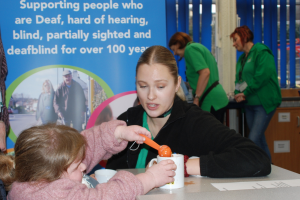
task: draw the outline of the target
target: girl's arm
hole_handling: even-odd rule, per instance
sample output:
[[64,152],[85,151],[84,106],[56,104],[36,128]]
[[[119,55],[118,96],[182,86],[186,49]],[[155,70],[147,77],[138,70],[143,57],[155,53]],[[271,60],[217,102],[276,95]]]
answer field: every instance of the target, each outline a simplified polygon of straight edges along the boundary
[[83,163],[85,163],[87,167],[86,172],[87,170],[87,173],[102,160],[110,158],[112,155],[117,153],[123,150],[127,145],[127,141],[118,142],[114,135],[114,132],[118,125],[119,126],[126,126],[125,122],[119,121],[111,121],[109,122],[105,122],[98,126],[95,126],[89,129],[82,132],[81,133],[86,139],[87,143],[86,150],[86,155],[84,160]]
[[118,153],[126,148],[128,141],[136,141],[142,145],[144,138],[138,134],[143,134],[150,137],[150,133],[145,128],[138,126],[126,126],[126,123],[124,121],[114,120],[109,122],[103,123],[101,125],[93,127],[90,129],[86,130],[81,133],[86,138],[87,142],[86,152],[86,156],[83,162],[86,164],[88,173],[96,164],[98,164],[101,160],[110,158],[114,154]]

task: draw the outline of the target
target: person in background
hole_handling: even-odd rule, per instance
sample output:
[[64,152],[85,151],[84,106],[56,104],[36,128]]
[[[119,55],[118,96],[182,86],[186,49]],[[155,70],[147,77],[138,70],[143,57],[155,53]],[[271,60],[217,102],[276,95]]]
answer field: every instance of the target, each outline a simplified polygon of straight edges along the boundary
[[71,122],[72,122],[74,128],[80,132],[82,130],[82,126],[84,119],[84,114],[86,111],[86,106],[85,101],[86,101],[83,89],[82,89],[81,85],[72,79],[72,74],[70,70],[65,69],[62,74],[63,76],[63,82],[57,89],[55,93],[53,104],[56,113],[57,113],[58,117],[62,119],[65,123],[65,125],[70,126]]
[[268,155],[271,160],[271,157],[264,133],[267,128],[269,123],[277,108],[281,103],[281,92],[278,81],[274,58],[271,50],[266,45],[259,43],[254,44],[253,41],[254,36],[251,30],[246,25],[235,29],[233,33],[229,37],[233,39],[233,46],[239,51],[244,52],[239,58],[236,67],[235,94],[235,99],[238,103],[247,100],[245,107],[245,111],[247,124],[250,130],[249,137],[252,141],[264,150]]
[[57,119],[57,114],[56,114],[53,106],[54,92],[53,87],[50,81],[51,80],[45,80],[43,84],[42,91],[42,93],[40,94],[37,106],[36,115],[36,121],[41,120],[42,124],[53,123],[55,123]]
[[6,87],[5,82],[8,71],[7,63],[6,61],[5,52],[2,41],[1,34],[1,28],[0,31],[0,104],[1,106],[0,111],[1,109],[0,118],[0,149],[1,151],[5,151],[6,149],[6,133],[8,133],[10,128],[9,117],[8,109],[6,106]]
[[218,67],[215,58],[207,48],[201,44],[193,42],[191,38],[188,34],[181,32],[176,32],[171,38],[169,42],[169,48],[173,51],[174,55],[178,55],[180,59],[184,58],[186,66],[186,73],[187,79],[193,91],[194,99],[193,103],[197,105],[206,111],[211,112],[222,124],[224,121],[224,115],[229,101],[225,92],[222,86],[219,82]]
[[[181,100],[177,95],[180,85],[181,79],[178,75],[178,70],[175,58],[169,50],[162,46],[153,46],[146,49],[139,59],[136,68],[136,84],[137,94],[141,105],[130,108],[118,117],[119,120],[123,120],[129,125],[137,125],[142,126],[149,130],[154,141],[161,145],[168,145],[172,151],[178,154],[183,154],[185,158],[185,175],[197,175],[220,178],[225,177],[243,177],[264,176],[269,174],[271,170],[271,166],[270,161],[266,153],[247,138],[241,136],[221,123],[210,113],[203,110],[194,104],[189,104],[185,101]],[[126,149],[110,158],[107,163],[106,168],[110,169],[141,168],[145,168],[152,158],[156,158],[158,154],[157,150],[145,145],[140,146],[134,143],[129,143]],[[195,159],[189,158],[195,156],[199,157]]]
[[149,137],[150,133],[144,128],[137,126],[126,126],[125,122],[114,120],[89,129],[84,131],[80,134],[74,129],[64,125],[48,124],[29,128],[23,131],[17,139],[15,146],[15,157],[0,155],[1,164],[0,167],[0,174],[6,188],[9,192],[8,199],[13,200],[25,199],[38,200],[42,199],[46,200],[59,199],[73,200],[92,199],[127,199],[134,200],[136,196],[144,194],[153,188],[161,186],[174,180],[176,165],[172,160],[166,160],[150,168],[144,173],[134,175],[126,171],[118,171],[107,183],[99,184],[94,188],[89,188],[82,183],[82,178],[85,172],[89,172],[101,159],[109,158],[113,154],[117,153],[125,148],[128,142],[135,140],[141,145],[145,139],[138,134],[143,134]]

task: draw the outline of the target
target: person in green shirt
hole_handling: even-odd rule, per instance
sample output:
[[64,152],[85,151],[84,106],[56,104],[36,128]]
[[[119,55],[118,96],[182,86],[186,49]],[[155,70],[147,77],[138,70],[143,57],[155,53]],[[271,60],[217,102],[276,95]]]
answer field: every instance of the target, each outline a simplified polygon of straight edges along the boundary
[[210,112],[223,124],[224,118],[224,114],[229,101],[225,92],[222,86],[219,82],[218,67],[215,58],[207,48],[201,44],[193,42],[191,38],[188,34],[181,32],[176,32],[171,38],[169,42],[169,46],[172,51],[176,55],[180,56],[180,59],[185,58],[186,70],[186,75],[189,83],[193,91],[194,97],[193,103],[197,105],[206,111]]
[[271,159],[270,152],[265,137],[264,133],[267,128],[270,121],[275,112],[277,107],[281,104],[281,91],[278,83],[278,79],[275,64],[274,57],[271,50],[266,45],[259,43],[254,44],[253,41],[254,36],[251,30],[247,26],[243,26],[235,29],[235,30],[230,36],[233,40],[233,46],[239,51],[244,52],[239,58],[236,67],[235,94],[235,101],[240,102],[247,100],[245,104],[245,111],[247,124],[250,130],[249,137],[251,140],[265,151]]

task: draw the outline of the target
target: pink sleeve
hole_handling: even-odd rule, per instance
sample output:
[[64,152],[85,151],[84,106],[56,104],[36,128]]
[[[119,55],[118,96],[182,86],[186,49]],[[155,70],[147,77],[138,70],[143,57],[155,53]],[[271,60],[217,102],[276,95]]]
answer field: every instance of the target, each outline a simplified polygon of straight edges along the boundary
[[13,200],[25,199],[38,200],[42,199],[45,200],[59,199],[72,200],[96,200],[94,199],[103,200],[135,200],[137,195],[142,195],[144,190],[142,184],[136,176],[129,172],[125,171],[120,171],[106,183],[96,185],[96,188],[89,188],[85,185],[73,180],[63,178],[49,183],[43,183],[36,185],[29,182],[14,182],[11,190],[8,195],[8,199]]
[[114,176],[106,183],[102,184],[98,184],[95,189],[96,189],[98,194],[101,193],[103,198],[101,199],[130,199],[135,200],[137,195],[143,195],[144,191],[143,185],[142,184],[138,178],[136,178],[136,176],[129,172],[125,171],[120,171]]
[[52,188],[47,190],[53,195],[54,191],[61,191],[59,192],[55,192],[62,200],[66,195],[68,200],[93,200],[97,199],[102,200],[135,200],[137,195],[143,195],[144,189],[142,184],[136,176],[129,172],[125,171],[120,171],[113,176],[107,183],[98,184],[95,188],[88,188],[84,185],[73,181],[68,180],[60,181],[60,183],[52,184]]
[[114,120],[113,121],[102,123],[101,125],[93,127],[89,129],[82,132],[80,133],[87,139],[86,156],[83,162],[87,167],[87,173],[97,164],[102,160],[105,160],[109,158],[114,154],[118,153],[126,148],[128,142],[123,140],[120,144],[117,140],[114,135],[114,132],[117,126],[126,126],[126,123],[124,121]]

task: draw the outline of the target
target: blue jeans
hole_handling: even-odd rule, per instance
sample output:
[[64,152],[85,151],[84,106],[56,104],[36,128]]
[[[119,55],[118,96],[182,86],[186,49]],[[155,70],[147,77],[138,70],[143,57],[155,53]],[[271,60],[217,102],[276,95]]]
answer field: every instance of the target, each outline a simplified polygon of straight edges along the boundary
[[266,140],[265,135],[264,133],[267,128],[270,121],[276,110],[271,111],[268,115],[262,105],[258,105],[256,106],[245,106],[245,112],[246,116],[247,124],[250,130],[249,137],[249,139],[253,141],[254,143],[265,151],[271,160],[271,156]]

